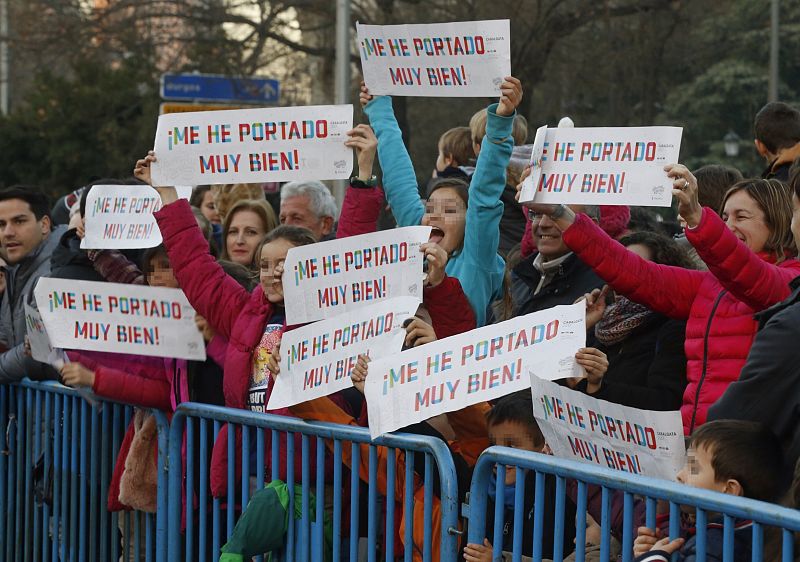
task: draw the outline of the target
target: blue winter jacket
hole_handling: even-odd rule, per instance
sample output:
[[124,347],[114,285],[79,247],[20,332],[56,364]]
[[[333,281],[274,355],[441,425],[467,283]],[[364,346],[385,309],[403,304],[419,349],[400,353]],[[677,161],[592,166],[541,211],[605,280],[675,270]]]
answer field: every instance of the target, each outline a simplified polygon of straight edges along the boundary
[[[504,207],[500,197],[506,185],[506,169],[509,163],[513,147],[512,127],[515,115],[505,117],[496,114],[497,104],[488,106],[487,129],[470,186],[463,248],[451,256],[446,268],[447,274],[458,279],[475,313],[478,327],[485,325],[487,308],[491,302],[502,297],[505,262],[497,253],[499,243],[499,226]],[[399,226],[419,225],[425,211],[424,202],[420,199],[415,172],[407,151],[388,96],[375,97],[364,109],[378,139],[378,155],[383,175],[383,184],[388,201]]]

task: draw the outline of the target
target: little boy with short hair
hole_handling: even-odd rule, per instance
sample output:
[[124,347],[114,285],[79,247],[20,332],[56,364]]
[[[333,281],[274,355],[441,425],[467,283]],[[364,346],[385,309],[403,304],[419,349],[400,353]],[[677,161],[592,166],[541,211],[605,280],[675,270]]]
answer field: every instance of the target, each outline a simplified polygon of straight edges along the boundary
[[[687,454],[687,463],[677,476],[678,481],[689,486],[771,502],[776,501],[782,491],[782,477],[783,455],[779,441],[771,431],[759,423],[737,420],[719,420],[706,423],[693,433]],[[696,556],[696,535],[692,534],[672,540],[657,536],[657,531],[641,526],[634,544],[634,553],[637,562],[669,562],[672,554],[677,551],[679,561]],[[736,520],[734,530],[734,562],[748,562],[751,556],[752,522],[744,520]],[[706,536],[706,555],[708,560],[722,560],[723,540],[723,526],[718,517],[709,512]],[[687,516],[693,524],[693,508]]]
[[434,177],[458,177],[467,181],[474,168],[469,166],[470,162],[474,160],[470,127],[454,127],[442,134],[438,142],[438,155],[435,168]]
[[[533,415],[532,397],[530,391],[521,391],[501,398],[487,414],[487,426],[490,444],[515,448],[534,452],[545,453],[547,449],[544,437]],[[490,501],[487,510],[486,529],[491,530],[494,526],[494,501],[504,501],[505,507],[502,551],[509,552],[513,550],[513,528],[515,508],[524,508],[522,539],[524,557],[531,557],[534,527],[535,483],[535,471],[527,471],[525,483],[524,506],[515,506],[514,497],[516,471],[513,467],[505,471],[505,498],[497,498],[492,495],[496,493],[496,487],[490,484]],[[542,554],[544,558],[553,558],[556,496],[556,477],[545,474],[544,499],[544,526],[542,536]],[[574,549],[576,507],[570,498],[565,495],[563,546],[562,552],[566,555]],[[464,550],[464,558],[471,562],[492,562],[492,545],[487,538],[483,544],[468,544]]]

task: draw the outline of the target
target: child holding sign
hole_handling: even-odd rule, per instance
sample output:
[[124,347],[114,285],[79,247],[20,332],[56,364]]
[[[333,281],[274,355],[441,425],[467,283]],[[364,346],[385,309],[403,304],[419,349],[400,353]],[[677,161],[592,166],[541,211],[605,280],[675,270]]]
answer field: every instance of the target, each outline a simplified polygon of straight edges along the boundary
[[499,242],[499,223],[503,213],[500,197],[506,185],[506,170],[513,148],[512,128],[516,109],[522,98],[522,85],[516,78],[508,77],[501,85],[501,96],[498,104],[489,105],[487,130],[470,188],[464,181],[457,178],[442,178],[433,181],[429,189],[427,202],[423,203],[419,198],[416,176],[388,97],[372,97],[366,87],[362,85],[361,102],[378,138],[378,154],[384,174],[384,186],[389,203],[400,226],[429,225],[433,227],[431,241],[439,243],[450,256],[446,272],[459,279],[476,315],[479,327],[485,324],[487,304],[501,296],[504,273],[504,262],[497,254]]
[[[693,433],[687,455],[686,465],[676,477],[679,482],[693,487],[771,502],[777,501],[781,492],[783,457],[780,444],[774,434],[760,424],[737,420],[720,420],[707,423]],[[635,562],[669,562],[671,555],[677,552],[677,561],[694,560],[697,555],[697,543],[694,528],[694,512],[684,514],[691,530],[687,530],[678,538],[663,537],[654,529],[640,527],[634,545]],[[722,560],[726,534],[719,515],[709,513],[705,537],[705,553],[708,560]],[[740,519],[735,522],[733,536],[733,562],[751,561],[753,532],[752,522]]]
[[[213,329],[229,342],[225,356],[223,386],[226,406],[264,412],[271,389],[271,378],[266,370],[269,357],[285,326],[281,277],[283,263],[289,248],[316,242],[312,233],[304,228],[289,226],[278,227],[267,235],[255,254],[260,266],[259,285],[250,293],[229,276],[210,254],[207,242],[200,231],[187,201],[179,199],[174,187],[158,188],[163,204],[162,209],[155,215],[176,277],[191,304]],[[227,492],[227,428],[222,428],[212,452],[211,491],[217,498]],[[149,165],[155,158],[152,154],[136,163],[135,175],[149,181]],[[279,478],[286,479],[286,436],[281,436]],[[271,464],[271,432],[265,435],[265,463],[269,474]],[[294,463],[297,481],[302,481],[302,463],[298,457]],[[290,415],[288,408],[270,413]],[[236,455],[237,473],[241,470],[240,455]],[[299,434],[296,438],[296,451],[301,451]],[[236,432],[237,451],[241,434]]]

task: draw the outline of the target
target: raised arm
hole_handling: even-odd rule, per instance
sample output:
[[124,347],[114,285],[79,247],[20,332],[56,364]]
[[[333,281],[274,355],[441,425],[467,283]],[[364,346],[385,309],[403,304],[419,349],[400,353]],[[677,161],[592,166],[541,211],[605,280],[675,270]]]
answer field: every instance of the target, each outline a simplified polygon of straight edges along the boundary
[[399,226],[410,226],[419,225],[424,213],[424,204],[420,198],[416,176],[411,160],[403,141],[401,132],[393,112],[391,98],[387,96],[379,96],[371,99],[364,108],[378,140],[378,156],[383,175],[383,182],[388,202]]
[[165,205],[155,215],[177,280],[192,306],[209,322],[216,332],[229,340],[232,327],[238,315],[249,299],[251,295],[232,278],[228,276],[210,253],[208,243],[197,224],[188,201],[180,200]]
[[502,84],[502,95],[499,103],[490,105],[487,109],[487,125],[475,171],[470,183],[469,202],[467,210],[463,253],[466,259],[480,267],[488,268],[494,265],[500,240],[499,224],[503,214],[504,204],[499,200],[506,186],[506,171],[512,154],[514,143],[512,132],[516,109],[522,98],[522,86],[516,78],[509,77]]
[[89,257],[93,264],[95,271],[103,277],[107,282],[138,285],[144,285],[146,280],[144,274],[136,264],[131,261],[121,252],[117,250],[104,250],[100,251],[89,251]]
[[778,265],[769,263],[753,252],[733,234],[720,217],[705,207],[699,222],[695,228],[686,229],[686,237],[696,249],[700,257],[707,265],[710,271],[730,293],[754,310],[759,311],[779,302],[790,294],[789,284],[791,280],[800,275],[800,261],[788,260]]
[[375,232],[377,228],[377,222],[384,203],[384,191],[377,186],[377,181],[373,173],[373,167],[377,149],[377,139],[372,129],[368,126],[363,124],[357,126],[347,133],[349,138],[344,144],[356,150],[358,162],[358,175],[351,179],[350,185],[346,191],[339,218],[336,237],[341,238]]
[[682,319],[688,318],[692,303],[705,274],[697,271],[657,264],[647,261],[629,251],[599,228],[588,216],[581,214],[574,216],[574,222],[563,231],[563,240],[578,256],[581,261],[588,265],[617,292],[626,296],[630,299],[666,316]]

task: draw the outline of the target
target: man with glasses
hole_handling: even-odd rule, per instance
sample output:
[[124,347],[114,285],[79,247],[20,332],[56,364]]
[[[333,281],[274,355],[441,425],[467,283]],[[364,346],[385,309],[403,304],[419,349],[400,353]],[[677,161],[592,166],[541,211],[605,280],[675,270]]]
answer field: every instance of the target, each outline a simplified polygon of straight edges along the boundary
[[[529,211],[529,217],[532,223],[531,235],[537,248],[537,252],[521,261],[512,271],[512,289],[513,315],[518,316],[564,304],[571,304],[580,297],[596,288],[602,287],[604,283],[591,269],[577,258],[562,240],[561,232],[550,217]],[[600,215],[598,206],[569,205],[575,213],[585,213],[597,223]],[[566,206],[560,205],[553,217],[566,210]]]

